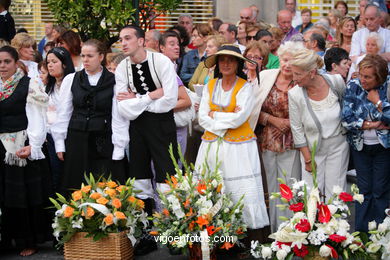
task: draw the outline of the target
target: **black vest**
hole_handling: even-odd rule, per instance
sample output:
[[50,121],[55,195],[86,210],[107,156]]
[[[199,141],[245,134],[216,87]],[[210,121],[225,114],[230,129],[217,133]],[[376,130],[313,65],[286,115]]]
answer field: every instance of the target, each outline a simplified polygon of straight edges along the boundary
[[73,112],[69,124],[70,129],[85,131],[102,131],[111,129],[111,116],[112,108],[113,88],[115,84],[115,79],[114,74],[110,72],[105,68],[103,68],[103,72],[96,86],[91,86],[89,83],[88,77],[85,70],[80,71],[75,74],[71,89],[73,97]]
[[26,105],[29,88],[30,77],[24,76],[19,82],[17,86],[11,96],[4,100],[0,102],[0,133],[11,133],[16,132],[27,129],[28,124],[28,120],[26,114]]

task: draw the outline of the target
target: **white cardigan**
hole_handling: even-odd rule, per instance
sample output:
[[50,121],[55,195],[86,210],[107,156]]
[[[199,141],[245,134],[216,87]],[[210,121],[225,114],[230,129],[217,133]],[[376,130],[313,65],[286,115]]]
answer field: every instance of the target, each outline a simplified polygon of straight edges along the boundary
[[[312,147],[315,142],[317,142],[317,151],[321,145],[322,139],[322,127],[319,120],[315,114],[309,100],[306,89],[297,85],[288,91],[289,103],[289,112],[291,129],[293,136],[295,148],[301,148],[307,146]],[[346,87],[344,81],[339,74],[334,75],[324,74],[322,75],[327,82],[330,88],[338,98],[341,107],[342,99]]]

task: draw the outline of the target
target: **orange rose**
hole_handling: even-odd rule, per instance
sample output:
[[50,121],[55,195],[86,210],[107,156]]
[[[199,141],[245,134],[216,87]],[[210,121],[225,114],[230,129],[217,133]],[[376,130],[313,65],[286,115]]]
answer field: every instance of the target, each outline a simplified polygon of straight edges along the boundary
[[91,186],[89,185],[82,187],[81,190],[83,193],[89,193],[91,190]]
[[135,203],[137,199],[133,196],[130,196],[127,200],[131,203]]
[[139,199],[137,199],[136,204],[137,202],[137,206],[143,209],[145,205],[144,206],[144,201],[143,201]]
[[106,183],[104,182],[99,182],[98,181],[97,186],[102,189],[106,187]]
[[119,208],[123,205],[122,204],[120,200],[116,198],[114,199],[113,199],[111,203],[114,207],[118,209]]
[[108,214],[103,220],[107,226],[112,225],[113,223],[113,214]]
[[127,218],[123,212],[118,211],[114,213],[115,217],[118,219],[127,219]]
[[86,218],[86,219],[90,219],[95,213],[93,209],[91,207],[87,207],[87,211],[86,216],[85,215],[85,210],[82,210],[81,215],[87,217]]
[[116,194],[116,190],[114,189],[105,189],[107,190],[103,191],[111,197],[114,197]]
[[125,185],[121,185],[119,186],[115,189],[119,192],[122,192],[122,190],[128,190],[128,187],[124,186]]
[[69,206],[67,206],[64,211],[64,217],[67,218],[71,217],[72,216],[74,212],[74,208]]
[[170,214],[169,212],[168,209],[164,208],[162,211],[162,212],[167,218]]
[[217,190],[217,193],[220,193],[222,188],[222,184],[218,184],[217,188],[216,192]]
[[74,191],[72,194],[72,197],[74,201],[77,201],[81,199],[82,197],[82,192],[80,190],[76,190],[78,191]]
[[110,201],[103,197],[100,198],[95,201],[100,204],[105,205]]
[[90,196],[90,198],[96,200],[102,197],[100,193],[94,192],[96,193],[92,193]]
[[157,236],[159,234],[158,231],[150,231],[149,234],[155,236]]
[[108,181],[110,182],[107,182],[107,186],[110,188],[114,188],[118,186],[116,182],[112,181]]

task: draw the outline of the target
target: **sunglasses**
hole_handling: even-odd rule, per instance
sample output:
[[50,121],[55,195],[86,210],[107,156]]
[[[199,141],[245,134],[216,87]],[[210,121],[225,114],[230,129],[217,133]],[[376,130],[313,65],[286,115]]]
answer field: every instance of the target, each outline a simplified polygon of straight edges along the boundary
[[246,39],[247,41],[256,40],[255,37],[256,36],[246,36]]

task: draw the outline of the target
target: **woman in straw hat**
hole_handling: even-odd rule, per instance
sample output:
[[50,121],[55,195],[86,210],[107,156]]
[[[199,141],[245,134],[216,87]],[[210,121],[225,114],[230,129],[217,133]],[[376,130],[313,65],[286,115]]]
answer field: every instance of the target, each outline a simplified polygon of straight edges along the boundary
[[244,199],[243,218],[249,229],[259,229],[269,225],[269,221],[265,203],[259,158],[255,135],[249,123],[249,118],[254,107],[253,90],[250,84],[245,80],[246,76],[243,72],[244,62],[254,62],[243,57],[238,47],[234,45],[222,45],[217,53],[207,58],[205,62],[206,68],[216,65],[214,73],[215,78],[209,81],[203,91],[199,112],[199,123],[205,129],[195,165],[197,171],[206,161],[212,170],[220,163],[219,169],[224,181],[224,192],[232,194],[233,201],[237,202],[241,196],[245,195]]

